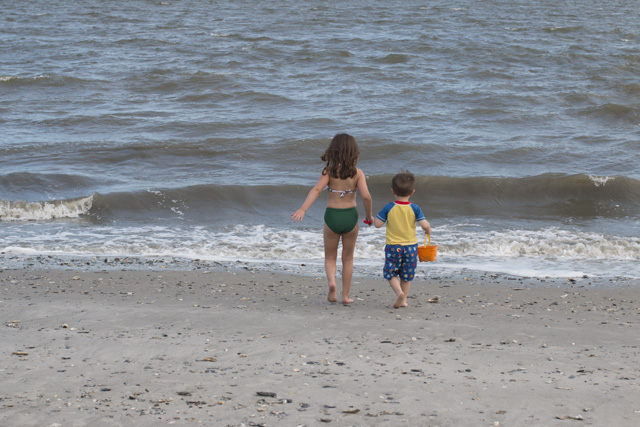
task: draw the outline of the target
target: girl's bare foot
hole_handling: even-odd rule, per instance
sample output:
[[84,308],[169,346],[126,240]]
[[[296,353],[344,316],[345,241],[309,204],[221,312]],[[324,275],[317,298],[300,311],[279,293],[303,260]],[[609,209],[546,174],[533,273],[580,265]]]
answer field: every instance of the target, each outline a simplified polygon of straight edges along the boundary
[[354,300],[350,298],[345,298],[343,297],[342,303],[345,304],[350,304],[354,302]]
[[406,306],[406,302],[404,298],[404,293],[400,293],[399,295],[398,293],[397,299],[393,306],[396,309],[401,307]]
[[333,302],[331,303],[337,302],[337,296],[336,285],[334,284],[329,284],[329,289],[328,298],[327,298],[329,302]]

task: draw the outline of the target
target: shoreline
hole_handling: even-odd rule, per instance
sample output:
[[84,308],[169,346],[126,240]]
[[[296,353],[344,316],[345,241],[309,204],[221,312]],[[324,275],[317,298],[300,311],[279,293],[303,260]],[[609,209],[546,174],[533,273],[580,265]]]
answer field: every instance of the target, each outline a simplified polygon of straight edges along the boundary
[[323,275],[307,276],[276,271],[253,271],[242,266],[191,270],[170,269],[93,270],[69,268],[22,268],[0,270],[3,358],[0,371],[0,424],[62,426],[247,425],[411,425],[566,426],[581,420],[584,425],[636,426],[640,421],[640,370],[635,362],[640,356],[640,340],[636,333],[640,312],[640,281],[620,279],[615,286],[599,286],[583,280],[544,280],[461,274],[413,282],[407,308],[393,309],[394,296],[386,281],[354,276],[352,305],[331,304],[326,301],[327,285]]
[[[171,256],[142,256],[108,255],[97,256],[81,255],[42,255],[12,254],[2,252],[0,256],[0,271],[7,270],[34,269],[49,270],[78,270],[94,272],[119,271],[209,271],[278,273],[306,277],[325,277],[323,261],[271,261],[225,260],[221,261],[186,258]],[[492,280],[517,281],[523,283],[563,283],[580,284],[588,286],[606,286],[630,283],[640,283],[640,278],[619,275],[597,276],[584,274],[580,276],[534,276],[514,274],[506,272],[487,271],[471,268],[444,269],[435,264],[421,262],[416,275],[416,281],[469,280]],[[367,280],[377,280],[387,284],[381,273],[383,261],[373,269],[356,265],[354,272],[354,279]],[[338,264],[338,277],[342,269]]]

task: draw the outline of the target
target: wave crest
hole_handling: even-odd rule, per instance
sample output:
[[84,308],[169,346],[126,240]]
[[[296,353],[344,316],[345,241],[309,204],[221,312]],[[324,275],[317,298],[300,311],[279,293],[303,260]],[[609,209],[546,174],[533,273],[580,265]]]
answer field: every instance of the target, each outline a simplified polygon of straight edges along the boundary
[[69,218],[76,218],[88,214],[93,204],[93,194],[86,197],[52,201],[40,202],[14,201],[0,200],[0,221],[38,221]]

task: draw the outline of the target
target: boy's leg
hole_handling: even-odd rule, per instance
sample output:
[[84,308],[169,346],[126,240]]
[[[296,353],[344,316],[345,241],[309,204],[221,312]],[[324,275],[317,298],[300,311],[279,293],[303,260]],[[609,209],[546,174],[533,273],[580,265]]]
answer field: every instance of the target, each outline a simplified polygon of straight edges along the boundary
[[328,281],[329,290],[328,297],[328,301],[333,302],[337,302],[337,295],[336,288],[337,252],[340,239],[340,235],[335,233],[329,229],[325,223],[324,228],[324,241],[325,263],[325,268]]
[[402,280],[400,283],[401,288],[404,295],[404,300],[402,304],[401,303],[401,307],[406,307],[408,306],[407,299],[410,289],[411,282]]
[[411,282],[415,275],[415,268],[417,264],[417,245],[411,245],[403,248],[402,262],[400,270],[400,286],[404,296],[403,302],[399,305],[402,307],[408,307],[407,298],[409,293]]
[[352,231],[342,235],[342,269],[343,297],[342,302],[345,304],[349,304],[354,302],[354,300],[350,298],[350,290],[353,274],[353,264],[356,242],[359,231],[358,224]]
[[400,308],[404,302],[405,298],[401,285],[400,280],[398,277],[394,277],[389,280],[389,282],[391,287],[395,294],[396,294],[397,298],[394,304],[393,305],[394,308]]
[[397,245],[387,245],[385,247],[385,263],[383,271],[383,275],[388,281],[397,298],[393,306],[395,308],[400,308],[404,298],[404,294],[401,287],[400,280],[398,276],[401,259],[400,255],[401,253],[401,248]]

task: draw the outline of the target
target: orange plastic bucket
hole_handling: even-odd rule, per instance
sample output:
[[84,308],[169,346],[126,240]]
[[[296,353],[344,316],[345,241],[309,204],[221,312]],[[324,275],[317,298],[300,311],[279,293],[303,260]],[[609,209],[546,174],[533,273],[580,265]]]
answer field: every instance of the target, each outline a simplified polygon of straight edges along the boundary
[[[431,245],[430,237],[431,236],[425,233],[425,246],[418,246],[418,252],[419,260],[423,262],[435,262],[438,248],[438,245]],[[427,236],[429,243],[427,246]]]

